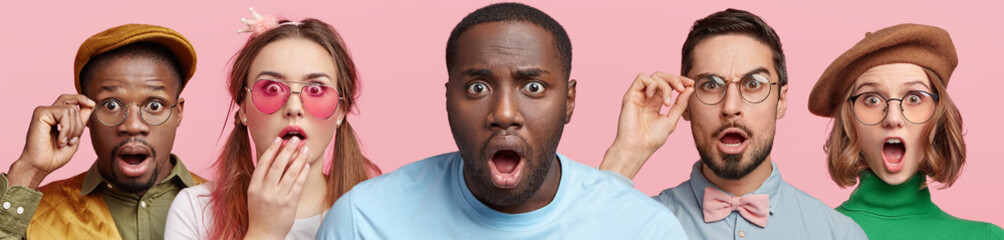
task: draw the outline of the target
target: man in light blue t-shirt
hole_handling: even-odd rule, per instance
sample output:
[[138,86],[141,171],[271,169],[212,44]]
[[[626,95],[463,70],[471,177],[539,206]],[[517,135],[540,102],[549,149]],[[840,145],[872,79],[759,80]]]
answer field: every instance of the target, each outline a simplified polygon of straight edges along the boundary
[[571,64],[571,44],[563,28],[548,15],[532,7],[516,3],[502,3],[487,6],[469,14],[453,30],[447,44],[447,109],[449,121],[459,152],[447,153],[407,165],[393,172],[359,184],[335,203],[322,223],[316,239],[687,239],[678,220],[664,207],[633,188],[626,182],[558,154],[556,150],[564,125],[570,121],[574,107],[576,80],[569,80]]

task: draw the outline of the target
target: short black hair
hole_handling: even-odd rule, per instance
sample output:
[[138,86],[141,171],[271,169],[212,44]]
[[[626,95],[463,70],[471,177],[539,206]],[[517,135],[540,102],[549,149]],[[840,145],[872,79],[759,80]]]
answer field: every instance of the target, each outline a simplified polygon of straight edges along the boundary
[[567,77],[570,74],[572,54],[570,40],[564,28],[555,20],[545,13],[533,7],[519,3],[497,3],[483,7],[472,12],[462,19],[452,31],[447,43],[446,50],[446,62],[448,71],[452,70],[457,49],[458,40],[461,34],[462,34],[472,27],[481,23],[523,21],[529,22],[539,26],[551,33],[554,39],[554,44]]
[[697,44],[707,38],[720,35],[737,34],[751,37],[764,44],[770,47],[773,52],[773,60],[778,77],[780,87],[787,84],[786,60],[782,49],[780,40],[773,28],[768,25],[759,17],[747,11],[730,8],[726,10],[717,12],[695,22],[683,46],[682,53],[681,75],[685,76],[692,69],[693,55],[693,51]]
[[176,98],[180,95],[183,84],[182,76],[184,76],[180,63],[175,55],[166,47],[162,45],[150,42],[137,42],[122,46],[113,50],[96,55],[81,69],[79,78],[82,91],[86,96],[86,87],[93,79],[97,69],[105,67],[113,60],[123,58],[129,58],[134,59],[143,58],[151,60],[159,64],[166,64],[170,68],[177,87]]

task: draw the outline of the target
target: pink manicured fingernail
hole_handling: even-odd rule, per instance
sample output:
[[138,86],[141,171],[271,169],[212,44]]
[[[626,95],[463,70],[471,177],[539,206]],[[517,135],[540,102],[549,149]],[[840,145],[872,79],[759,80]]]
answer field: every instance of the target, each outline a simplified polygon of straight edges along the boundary
[[280,137],[276,137],[273,142],[273,144],[277,144],[281,142],[281,138]]

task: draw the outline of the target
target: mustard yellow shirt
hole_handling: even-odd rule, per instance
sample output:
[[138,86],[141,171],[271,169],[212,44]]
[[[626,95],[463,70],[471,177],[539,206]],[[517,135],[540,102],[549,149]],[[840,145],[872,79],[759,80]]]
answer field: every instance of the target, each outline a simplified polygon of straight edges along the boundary
[[[171,161],[174,166],[167,177],[153,186],[141,197],[134,194],[120,191],[102,176],[94,164],[84,175],[79,191],[80,196],[85,196],[97,194],[103,199],[108,212],[114,221],[114,227],[121,238],[126,240],[137,239],[163,239],[167,214],[174,197],[184,188],[202,183],[204,180],[191,174],[177,156],[172,154]],[[0,208],[0,235],[0,239],[19,239],[24,237],[28,226],[43,197],[41,192],[18,186],[7,187],[6,176],[1,176],[0,183],[4,183],[0,189],[0,207],[6,202],[10,202],[10,211]],[[50,184],[69,184],[74,181],[58,181]],[[66,210],[64,209],[42,209],[40,212]],[[47,185],[39,189],[55,187]],[[16,212],[22,210],[22,215]]]

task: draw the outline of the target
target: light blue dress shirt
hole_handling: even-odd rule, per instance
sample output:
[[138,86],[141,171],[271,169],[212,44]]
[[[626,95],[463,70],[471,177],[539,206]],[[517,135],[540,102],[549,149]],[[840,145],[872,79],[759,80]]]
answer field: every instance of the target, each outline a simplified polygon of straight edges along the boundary
[[407,165],[391,173],[361,183],[339,199],[329,211],[316,236],[317,239],[566,239],[686,239],[685,233],[677,220],[667,209],[619,179],[558,155],[561,168],[561,177],[557,192],[551,203],[537,210],[519,214],[507,214],[493,210],[476,199],[466,186],[462,173],[463,161],[459,153],[454,152],[436,156]]
[[688,235],[693,239],[745,239],[810,239],[814,240],[837,239],[868,239],[862,229],[851,219],[834,210],[817,199],[783,181],[776,164],[772,164],[771,174],[753,194],[768,194],[770,214],[765,229],[757,226],[743,218],[739,213],[734,211],[723,220],[705,223],[702,209],[705,187],[711,187],[722,191],[706,179],[701,172],[702,163],[699,161],[694,164],[690,179],[673,188],[666,189],[653,198],[672,211],[683,225]]

